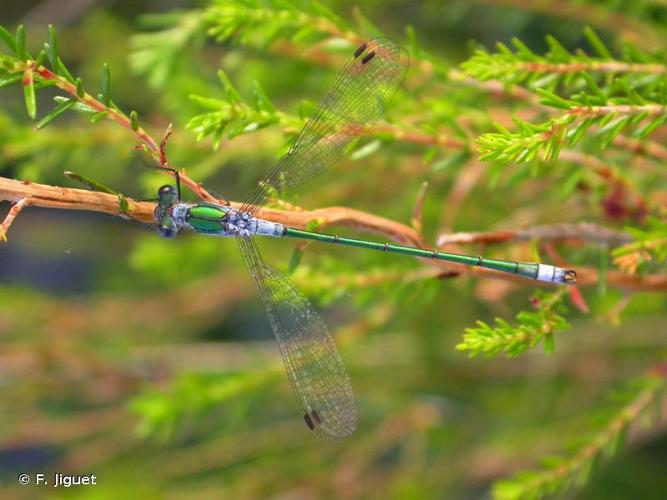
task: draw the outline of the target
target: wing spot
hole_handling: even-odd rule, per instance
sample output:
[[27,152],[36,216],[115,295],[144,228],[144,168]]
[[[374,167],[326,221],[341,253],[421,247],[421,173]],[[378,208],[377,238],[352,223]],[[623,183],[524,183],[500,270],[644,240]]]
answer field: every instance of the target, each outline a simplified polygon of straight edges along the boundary
[[305,414],[304,417],[304,419],[307,425],[311,431],[314,430],[314,424],[310,416],[311,415]]
[[365,43],[358,47],[354,53],[354,57],[357,58],[365,51],[367,47],[367,43]]
[[362,60],[362,64],[365,64],[369,62],[375,56],[375,52],[374,51],[370,51]]

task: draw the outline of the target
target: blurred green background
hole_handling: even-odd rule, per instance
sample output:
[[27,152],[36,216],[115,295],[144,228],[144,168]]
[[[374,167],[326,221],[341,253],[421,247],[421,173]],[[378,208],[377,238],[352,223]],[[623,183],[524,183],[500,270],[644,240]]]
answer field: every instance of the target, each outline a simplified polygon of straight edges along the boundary
[[[98,214],[28,208],[19,216],[0,252],[0,497],[143,498],[486,498],[493,481],[539,465],[540,458],[563,451],[590,427],[591,410],[627,379],[643,374],[664,353],[667,303],[665,293],[634,293],[619,326],[610,318],[622,292],[591,287],[582,290],[592,311],[586,315],[569,306],[573,328],[556,338],[556,354],[548,356],[538,348],[517,359],[472,359],[454,349],[466,328],[498,316],[511,320],[517,311],[530,308],[531,287],[473,278],[435,279],[416,260],[311,244],[293,279],[318,306],[337,338],[358,399],[361,425],[352,439],[324,443],[308,432],[300,418],[265,315],[233,242],[189,236],[162,242],[149,227]],[[19,21],[27,25],[29,47],[39,48],[50,22],[58,28],[61,57],[89,88],[99,88],[102,62],[112,69],[114,100],[122,110],[137,110],[146,128],[158,137],[170,121],[176,129],[170,146],[171,162],[226,198],[241,201],[284,148],[287,140],[278,126],[226,141],[213,151],[211,139],[198,142],[185,124],[201,111],[189,95],[222,96],[215,71],[222,67],[241,94],[248,98],[257,80],[280,110],[298,116],[305,99],[317,102],[343,60],[342,56],[327,64],[253,44],[215,43],[200,25],[209,2],[84,0],[2,1],[0,24],[12,29]],[[429,242],[442,232],[505,229],[557,222],[598,221],[622,227],[588,204],[541,196],[536,180],[520,190],[509,184],[491,188],[484,170],[460,153],[386,141],[379,152],[343,163],[288,200],[305,207],[347,206],[408,223],[422,181],[430,182],[424,210],[424,230]],[[490,46],[517,36],[537,52],[545,51],[544,35],[553,34],[570,49],[584,45],[583,26],[591,23],[608,41],[640,35],[665,37],[665,13],[658,2],[546,2],[478,1],[329,1],[326,6],[361,33],[369,33],[367,22],[403,42],[410,24],[422,45],[445,65],[456,66],[470,55],[474,42]],[[63,176],[65,169],[85,174],[132,197],[150,199],[166,178],[147,169],[132,149],[136,138],[112,123],[91,124],[73,112],[37,133],[26,116],[20,87],[0,88],[0,176],[77,187]],[[667,436],[662,423],[603,468],[576,498],[666,498]],[[468,118],[461,127],[477,132],[491,130],[484,108],[492,103],[465,87],[440,85],[414,72],[389,117],[395,120],[429,110],[435,125]],[[97,487],[50,491],[16,484],[19,472],[97,474]],[[285,270],[295,248],[291,242],[260,242],[267,260]],[[462,175],[476,167],[470,192],[460,205],[453,198]],[[491,256],[529,258],[527,248],[495,248]],[[597,264],[597,249],[578,254],[578,264]],[[41,110],[48,109],[54,92],[47,88],[38,95]],[[608,15],[576,15],[580,5],[592,5]],[[421,110],[409,96],[422,93]],[[362,234],[346,228],[335,228],[337,233]]]

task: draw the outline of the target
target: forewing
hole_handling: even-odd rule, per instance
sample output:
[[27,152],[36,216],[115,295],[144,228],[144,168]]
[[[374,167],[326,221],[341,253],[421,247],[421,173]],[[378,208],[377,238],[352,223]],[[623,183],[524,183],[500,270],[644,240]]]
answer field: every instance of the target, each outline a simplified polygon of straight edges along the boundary
[[357,412],[353,392],[341,357],[325,323],[307,300],[284,274],[264,262],[252,239],[245,237],[237,237],[240,248],[249,271],[257,283],[262,298],[266,306],[268,317],[279,346],[286,370],[295,393],[304,411],[304,418],[309,427],[329,437],[340,438],[348,436],[354,432],[357,422]]
[[371,127],[382,115],[401,84],[409,64],[408,53],[390,38],[382,37],[370,40],[357,49],[347,62],[313,114],[307,121],[288,153],[276,164],[242,208],[245,212],[256,213],[272,190],[295,187],[308,181],[339,160],[348,153],[348,149],[354,139],[366,134]]

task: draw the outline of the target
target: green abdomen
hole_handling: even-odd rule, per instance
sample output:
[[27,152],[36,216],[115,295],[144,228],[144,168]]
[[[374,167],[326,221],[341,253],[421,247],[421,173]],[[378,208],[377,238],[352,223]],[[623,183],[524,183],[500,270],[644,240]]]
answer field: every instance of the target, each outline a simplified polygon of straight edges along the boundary
[[226,211],[219,207],[201,204],[190,208],[187,221],[188,223],[195,231],[203,233],[219,233],[223,231],[223,222],[226,216]]

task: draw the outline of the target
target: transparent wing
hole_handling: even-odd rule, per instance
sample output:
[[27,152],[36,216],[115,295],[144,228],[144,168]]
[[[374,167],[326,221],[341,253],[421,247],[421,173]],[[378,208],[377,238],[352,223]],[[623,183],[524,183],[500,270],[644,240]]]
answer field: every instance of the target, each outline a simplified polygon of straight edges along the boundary
[[277,163],[242,207],[242,211],[256,213],[272,189],[291,188],[306,182],[314,177],[346,155],[353,140],[365,134],[382,115],[401,84],[409,64],[409,57],[406,51],[391,39],[384,37],[370,40],[358,48],[347,62],[311,117],[307,121],[295,142],[285,156]]
[[306,298],[301,294],[284,274],[264,262],[252,239],[248,237],[236,237],[247,267],[257,284],[268,313],[269,320],[277,340],[284,364],[295,393],[304,411],[304,419],[311,430],[316,430],[328,437],[339,438],[351,435],[357,427],[357,412],[353,392],[340,354],[325,324]]

